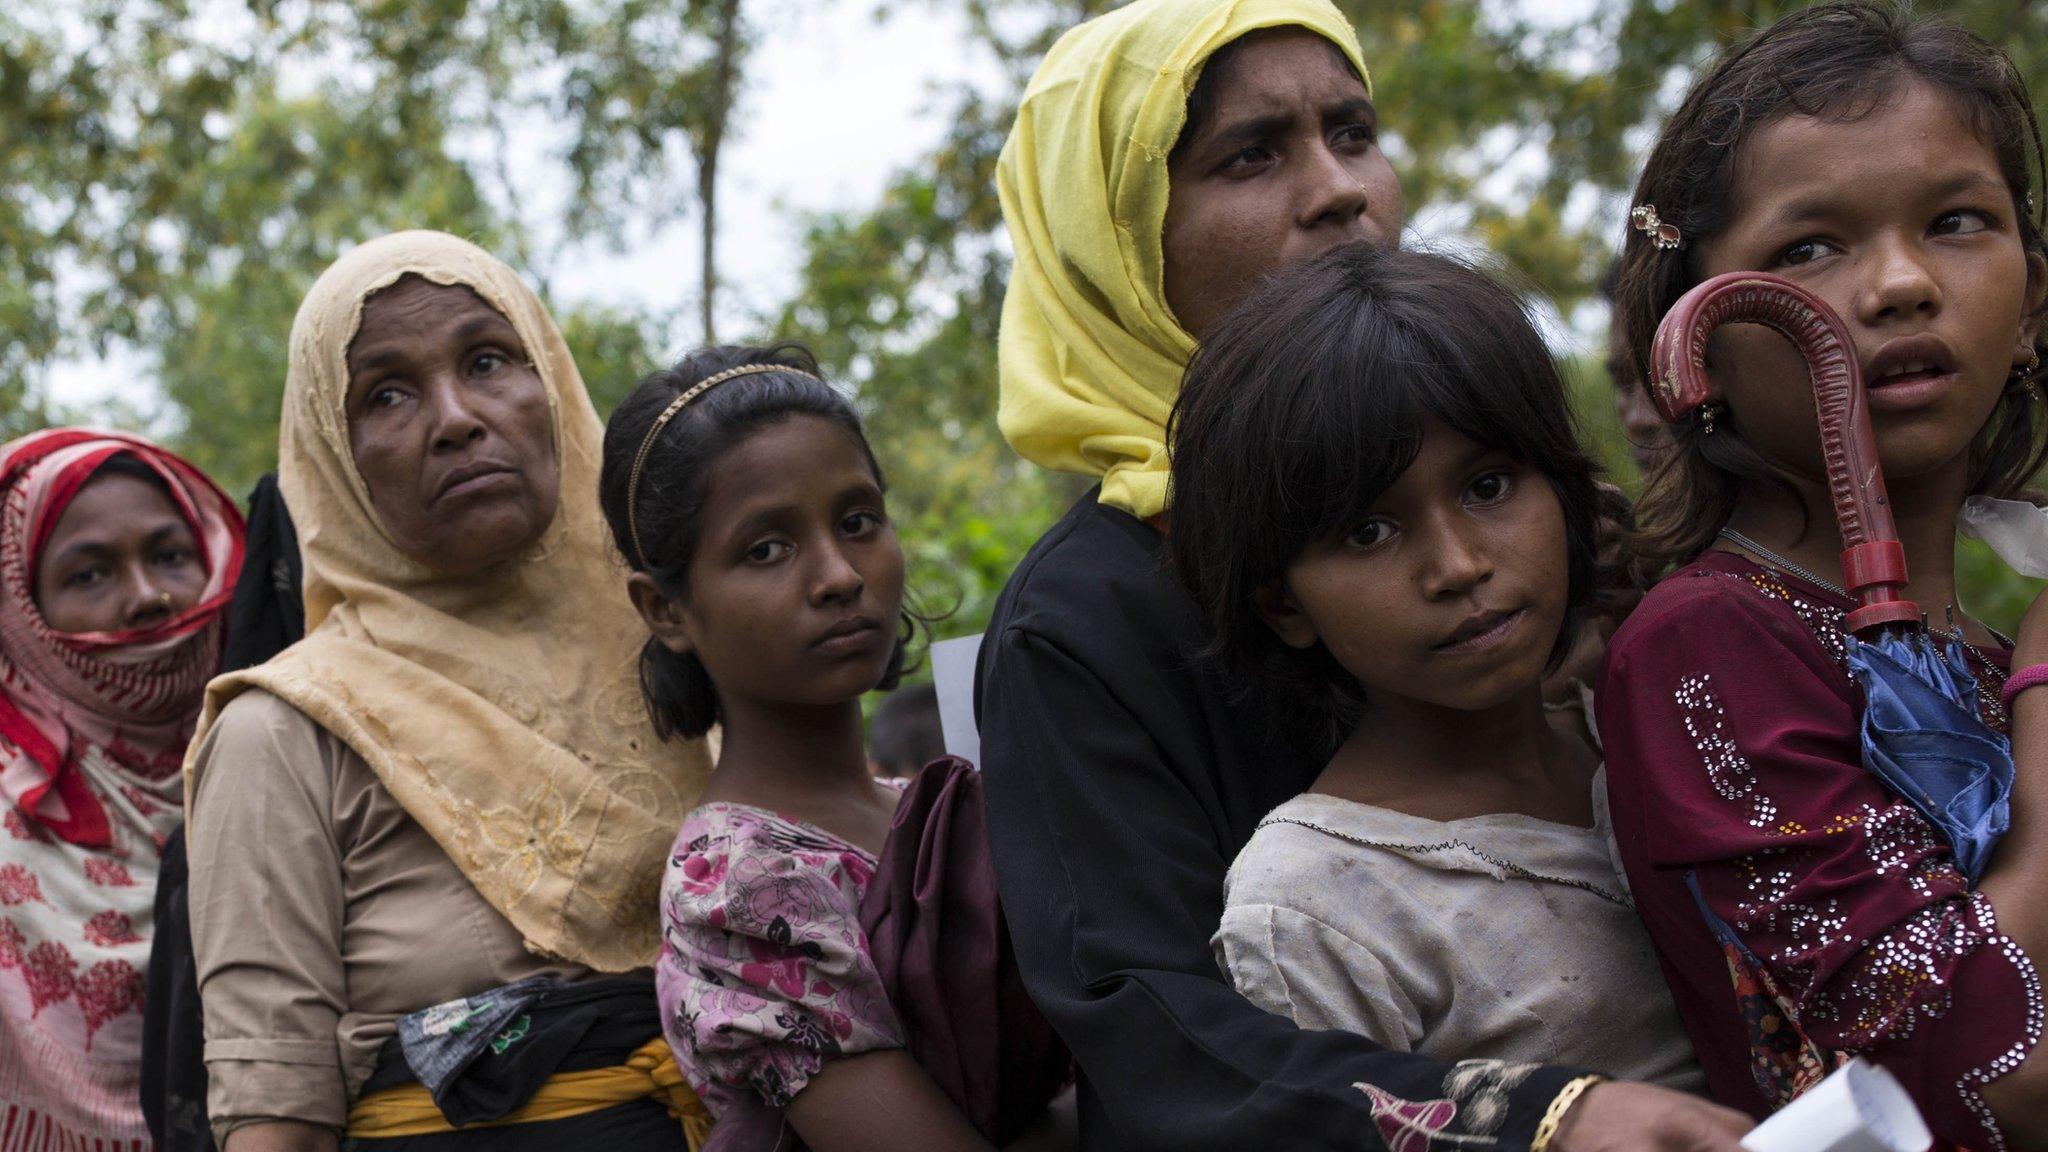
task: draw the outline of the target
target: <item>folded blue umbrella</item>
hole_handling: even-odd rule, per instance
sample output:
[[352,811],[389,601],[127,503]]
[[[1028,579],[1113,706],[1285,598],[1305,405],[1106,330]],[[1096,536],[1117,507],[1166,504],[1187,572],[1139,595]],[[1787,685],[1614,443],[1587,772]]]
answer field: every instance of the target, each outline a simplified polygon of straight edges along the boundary
[[1974,888],[1988,864],[1996,842],[2008,830],[2014,769],[2009,739],[1985,726],[1976,707],[1978,687],[1957,643],[1931,637],[1924,629],[1887,628],[1875,640],[1848,639],[1847,664],[1866,695],[1861,734],[1864,766],[1915,807],[1951,843],[1955,864]]

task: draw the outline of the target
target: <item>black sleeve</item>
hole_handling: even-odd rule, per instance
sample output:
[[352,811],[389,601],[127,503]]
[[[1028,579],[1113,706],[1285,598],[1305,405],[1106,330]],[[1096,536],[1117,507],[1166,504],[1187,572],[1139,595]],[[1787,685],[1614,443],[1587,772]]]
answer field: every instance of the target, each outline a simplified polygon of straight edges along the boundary
[[[1578,1071],[1478,1061],[1454,1067],[1424,1056],[1383,1050],[1357,1034],[1304,1030],[1253,1005],[1225,982],[1208,943],[1220,920],[1226,860],[1215,838],[1214,793],[1200,778],[1209,767],[1175,763],[1162,749],[1186,744],[1188,734],[1149,731],[1141,713],[1155,710],[1130,698],[1143,686],[1107,684],[1066,648],[1034,632],[1010,626],[990,636],[981,667],[982,750],[990,837],[1009,929],[1029,990],[1075,1054],[1094,1102],[1084,1104],[1084,1148],[1219,1150],[1266,1148],[1353,1150],[1382,1146],[1396,1132],[1456,1134],[1458,1149],[1525,1150],[1547,1105]],[[1113,1135],[1087,1131],[1098,1114],[1114,1125]],[[1452,1101],[1454,1114],[1416,1104]]]

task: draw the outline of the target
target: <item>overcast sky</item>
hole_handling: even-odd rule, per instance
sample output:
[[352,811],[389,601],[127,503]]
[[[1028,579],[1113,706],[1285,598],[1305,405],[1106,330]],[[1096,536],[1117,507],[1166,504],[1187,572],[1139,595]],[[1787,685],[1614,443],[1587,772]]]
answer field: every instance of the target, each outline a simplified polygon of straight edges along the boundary
[[[870,206],[890,175],[926,154],[941,139],[950,102],[934,92],[964,79],[991,88],[1003,82],[994,61],[970,46],[962,18],[942,4],[898,3],[898,15],[878,22],[874,0],[775,0],[755,6],[767,24],[745,71],[738,121],[721,158],[720,213],[721,335],[734,339],[754,331],[752,320],[786,300],[796,283],[798,216],[805,211]],[[693,341],[698,253],[696,220],[685,219],[616,253],[596,244],[579,247],[553,269],[551,287],[559,304],[593,301],[629,305],[659,313],[684,313],[679,338]],[[78,359],[56,366],[51,382],[59,402],[84,406],[112,397],[147,410],[154,395],[146,363],[119,354],[107,359]],[[1567,328],[1551,327],[1552,341],[1583,348],[1598,338],[1602,317],[1594,307]],[[1456,243],[1437,212],[1424,211],[1409,219],[1411,239]],[[1590,0],[1555,0],[1532,5],[1544,20],[1564,24],[1584,17]],[[563,175],[538,167],[532,175],[542,195],[528,196],[528,210],[567,189]]]

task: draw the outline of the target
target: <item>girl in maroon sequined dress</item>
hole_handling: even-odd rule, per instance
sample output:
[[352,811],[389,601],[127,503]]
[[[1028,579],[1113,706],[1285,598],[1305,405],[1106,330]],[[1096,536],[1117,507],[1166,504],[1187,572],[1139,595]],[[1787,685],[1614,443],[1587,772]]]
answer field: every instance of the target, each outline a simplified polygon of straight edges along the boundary
[[[2012,733],[2017,774],[2012,830],[1974,889],[1956,868],[1946,839],[1861,765],[1862,695],[1843,666],[1842,613],[1854,604],[1829,582],[1840,549],[1804,366],[1787,343],[1751,325],[1720,331],[1706,349],[1713,401],[1680,422],[1638,508],[1644,569],[1669,573],[1612,640],[1597,702],[1619,852],[1715,1095],[1760,1116],[1781,1106],[1850,1055],[1865,1055],[1898,1074],[1943,1139],[1980,1150],[2048,1143],[2048,1058],[2034,1059],[2044,1006],[2033,955],[2048,955],[2048,777],[2048,692],[1998,699],[2008,668],[2048,660],[2048,608],[2029,612],[2014,645],[1953,609],[1991,728]],[[1789,16],[1722,60],[1695,87],[1659,139],[1637,191],[1638,211],[1621,264],[1616,313],[1640,370],[1659,319],[1694,283],[1734,269],[1777,272],[1819,296],[1844,318],[1864,372],[1877,444],[1917,600],[1945,631],[1954,603],[1953,524],[1966,495],[2015,496],[2042,461],[2040,314],[2048,268],[2032,180],[2041,158],[2025,87],[2003,54],[1971,34],[1867,4],[1823,4]]]

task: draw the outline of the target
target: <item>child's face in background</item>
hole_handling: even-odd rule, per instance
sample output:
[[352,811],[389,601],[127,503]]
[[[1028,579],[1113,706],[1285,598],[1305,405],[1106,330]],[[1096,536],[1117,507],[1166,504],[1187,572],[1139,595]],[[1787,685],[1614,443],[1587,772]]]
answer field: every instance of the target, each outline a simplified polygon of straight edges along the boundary
[[1610,327],[1609,345],[1604,365],[1613,394],[1616,417],[1628,444],[1629,455],[1641,474],[1648,476],[1671,445],[1668,429],[1654,407],[1640,379],[1634,372],[1621,325],[1617,323]]
[[897,640],[904,579],[904,560],[875,475],[853,434],[835,422],[812,415],[794,415],[748,436],[715,460],[686,595],[678,607],[682,643],[702,660],[727,711],[741,702],[811,706],[846,702],[876,687],[888,668]]
[[1305,649],[1320,641],[1375,702],[1397,697],[1445,708],[1477,711],[1509,701],[1518,693],[1534,693],[1560,632],[1568,600],[1568,560],[1565,521],[1555,492],[1542,474],[1433,420],[1426,421],[1418,456],[1354,527],[1339,538],[1312,545],[1291,563],[1280,586],[1262,592],[1258,608],[1286,644]]
[[[2012,368],[2027,361],[2044,268],[2023,250],[2016,207],[1992,146],[1980,139],[1958,105],[1944,92],[1920,80],[1902,81],[1882,106],[1856,121],[1792,115],[1759,129],[1743,147],[1733,184],[1729,227],[1700,248],[1702,276],[1737,270],[1767,270],[1794,280],[1827,301],[1846,323],[1863,369],[1881,462],[1893,481],[1966,466],[1968,447],[1995,408]],[[1804,365],[1787,341],[1757,326],[1732,326],[1717,333],[1709,347],[1709,368],[1741,434],[1770,460],[1812,481],[1825,477],[1815,413]]]

